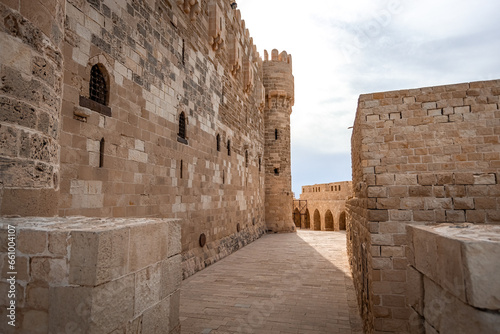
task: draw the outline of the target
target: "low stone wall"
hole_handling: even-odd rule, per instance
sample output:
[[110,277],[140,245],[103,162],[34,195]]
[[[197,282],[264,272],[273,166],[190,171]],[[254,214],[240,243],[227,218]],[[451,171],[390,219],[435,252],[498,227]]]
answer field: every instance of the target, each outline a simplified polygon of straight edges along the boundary
[[500,264],[497,257],[500,252],[500,225],[475,225],[464,223],[462,224],[443,224],[427,226],[407,225],[409,244],[409,266],[407,272],[407,300],[411,308],[410,325],[410,333],[417,333],[498,333],[500,322]]
[[[2,277],[0,284],[0,332],[5,333],[180,333],[179,311],[181,276],[181,230],[179,221],[170,219],[107,219],[73,217],[69,218],[0,218],[0,266]],[[15,310],[8,310],[11,304],[15,305]]]

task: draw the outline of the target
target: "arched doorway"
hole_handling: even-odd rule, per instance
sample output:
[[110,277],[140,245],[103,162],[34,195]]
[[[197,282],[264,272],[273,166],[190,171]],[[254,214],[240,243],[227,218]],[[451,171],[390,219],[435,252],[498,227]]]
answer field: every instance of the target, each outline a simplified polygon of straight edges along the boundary
[[294,223],[297,228],[300,228],[301,226],[301,216],[300,212],[298,208],[297,207],[294,211],[293,215]]
[[310,229],[310,214],[308,209],[306,209],[306,212],[304,218],[304,228],[309,229]]
[[314,230],[321,230],[321,220],[319,211],[316,209],[314,213]]
[[334,221],[332,212],[330,210],[327,210],[326,214],[325,212],[325,230],[330,231],[334,231]]
[[346,217],[345,212],[343,212],[340,214],[339,223],[339,230],[346,230]]

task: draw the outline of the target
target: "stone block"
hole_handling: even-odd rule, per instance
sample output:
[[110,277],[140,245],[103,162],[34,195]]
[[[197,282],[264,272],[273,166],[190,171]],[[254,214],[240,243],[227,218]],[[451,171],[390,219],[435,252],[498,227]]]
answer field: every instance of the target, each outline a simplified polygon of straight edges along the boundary
[[181,222],[177,222],[171,221],[168,224],[168,250],[167,257],[170,257],[181,253]]
[[160,301],[161,266],[159,262],[135,273],[135,282],[134,315],[137,316],[143,313],[148,308]]
[[49,325],[48,321],[49,319],[48,313],[46,311],[36,310],[28,310],[23,313],[22,322],[22,333],[31,333],[36,334],[38,333],[43,334],[48,333]]
[[161,262],[160,295],[160,299],[162,299],[169,295],[170,295],[180,288],[181,283],[182,279],[182,255],[177,255]]
[[144,312],[142,319],[142,333],[146,334],[165,333],[170,333],[170,297],[164,298],[158,303]]
[[[70,283],[86,286],[95,286],[124,275],[128,272],[129,250],[129,240],[130,230],[127,228],[118,228],[113,230],[81,231],[75,231],[71,232],[72,243],[71,248],[71,255],[69,263],[69,273]],[[153,245],[157,247],[161,243],[157,243]]]
[[41,231],[29,229],[19,229],[17,237],[17,250],[22,253],[29,255],[41,254],[45,252],[47,248],[47,235],[46,231]]
[[474,175],[474,184],[477,185],[492,185],[496,184],[496,179],[495,174],[481,174],[477,175]]
[[168,228],[162,228],[162,225],[166,227],[164,222],[157,222],[155,223],[138,226],[130,230],[129,253],[129,272],[135,272],[162,260],[162,250],[161,245],[168,242],[167,232],[168,234]]
[[461,333],[459,334],[478,333],[496,333],[498,329],[498,324],[500,321],[500,314],[496,313],[488,312],[469,306],[444,290],[428,278],[424,277],[424,286],[425,292],[424,301],[425,305],[424,312],[425,321],[427,322],[440,333],[444,334]]
[[[464,262],[465,280],[468,303],[477,308],[500,311],[500,283],[497,276],[500,275],[500,265],[498,259],[498,255],[500,251],[500,227],[495,226],[496,232],[492,233],[487,232],[478,240],[471,242],[462,242],[462,249]],[[490,229],[490,226],[485,226],[485,229]]]
[[62,328],[74,332],[80,330],[86,333],[109,333],[116,329],[125,325],[129,320],[133,318],[134,308],[134,275],[129,275],[116,280],[106,283],[94,288],[86,287],[50,287],[49,332],[57,332]]

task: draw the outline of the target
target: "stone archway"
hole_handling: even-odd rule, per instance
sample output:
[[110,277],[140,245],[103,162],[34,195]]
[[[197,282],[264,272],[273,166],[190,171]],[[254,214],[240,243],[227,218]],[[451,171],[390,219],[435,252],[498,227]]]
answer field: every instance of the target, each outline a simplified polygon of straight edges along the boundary
[[297,228],[301,228],[301,216],[300,212],[298,208],[297,207],[294,211],[293,216],[294,223]]
[[306,212],[304,216],[304,228],[309,229],[310,229],[310,214],[308,209],[306,209]]
[[332,212],[330,210],[327,210],[326,214],[325,212],[325,230],[330,231],[334,231],[334,220]]
[[340,215],[339,220],[339,230],[346,230],[346,215],[344,210]]
[[321,230],[321,219],[319,211],[316,209],[314,213],[314,223],[313,230]]

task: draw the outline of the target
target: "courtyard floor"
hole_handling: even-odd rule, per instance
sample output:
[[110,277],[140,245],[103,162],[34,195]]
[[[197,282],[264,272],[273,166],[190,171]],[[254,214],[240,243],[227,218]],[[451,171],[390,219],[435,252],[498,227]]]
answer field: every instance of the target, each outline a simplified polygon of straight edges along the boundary
[[254,333],[261,334],[302,333],[309,334],[362,333],[362,327],[346,253],[346,232],[329,232],[301,230],[296,233],[267,235],[182,282],[180,315],[182,334]]

